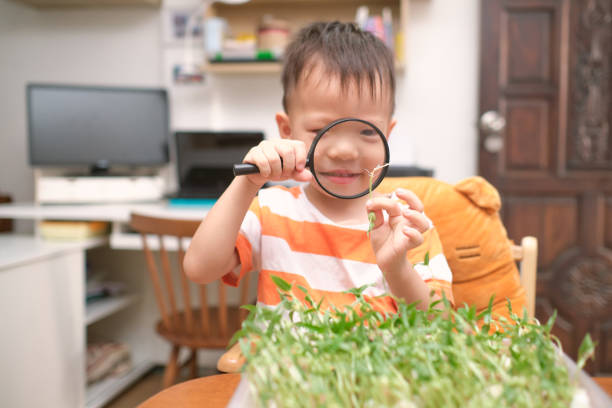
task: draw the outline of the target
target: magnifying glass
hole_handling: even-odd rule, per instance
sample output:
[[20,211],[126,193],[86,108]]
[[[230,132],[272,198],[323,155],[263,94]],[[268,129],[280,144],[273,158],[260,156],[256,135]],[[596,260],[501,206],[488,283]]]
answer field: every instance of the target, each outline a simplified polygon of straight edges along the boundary
[[[389,161],[389,148],[386,137],[375,125],[365,120],[354,118],[343,118],[329,124],[319,131],[313,141],[307,156],[306,167],[310,170],[319,186],[327,193],[337,198],[348,199],[358,198],[367,194],[381,183],[387,173]],[[235,176],[259,173],[259,169],[254,164],[246,163],[234,164],[233,170]]]

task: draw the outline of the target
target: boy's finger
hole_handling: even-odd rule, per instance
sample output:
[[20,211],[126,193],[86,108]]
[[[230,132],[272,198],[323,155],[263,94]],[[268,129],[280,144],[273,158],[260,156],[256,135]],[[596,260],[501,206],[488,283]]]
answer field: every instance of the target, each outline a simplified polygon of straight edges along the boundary
[[416,229],[420,232],[423,233],[428,230],[429,230],[430,226],[429,220],[420,212],[411,209],[405,206],[402,210],[405,218],[409,221],[411,226]]
[[304,142],[300,141],[293,141],[294,150],[295,158],[295,167],[298,172],[303,170],[305,168],[307,155],[305,146]]
[[282,144],[275,147],[277,152],[280,156],[282,160],[282,175],[287,178],[291,176],[295,169],[295,154],[294,147],[290,144]]
[[420,245],[424,242],[424,238],[422,234],[417,230],[408,226],[404,226],[402,230],[402,231],[406,237],[408,237],[411,243],[412,248],[414,248]]
[[402,214],[400,206],[398,202],[388,197],[384,196],[376,196],[366,202],[366,209],[369,211],[376,211],[385,210],[389,215],[391,217],[401,216]]
[[303,170],[298,172],[298,171],[294,172],[294,173],[291,178],[299,182],[308,182],[312,180],[313,178],[312,173],[307,169],[303,169]]
[[270,172],[269,177],[274,178],[279,178],[282,173],[282,165],[280,156],[274,146],[268,143],[262,143],[261,149],[267,160],[270,167]]
[[249,163],[256,165],[259,170],[260,175],[264,177],[269,177],[271,171],[269,163],[266,157],[260,149],[254,148],[245,156],[244,162]]
[[398,188],[395,192],[396,196],[406,202],[410,208],[419,212],[423,212],[424,208],[422,203],[418,196],[411,191],[403,188]]

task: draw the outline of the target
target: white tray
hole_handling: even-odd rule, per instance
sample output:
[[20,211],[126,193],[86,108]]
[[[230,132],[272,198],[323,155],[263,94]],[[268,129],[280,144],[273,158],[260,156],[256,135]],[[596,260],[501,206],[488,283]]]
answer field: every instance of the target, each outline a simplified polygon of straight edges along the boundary
[[[578,373],[579,382],[588,395],[591,408],[608,408],[612,407],[612,400],[602,388],[587,374],[583,370]],[[255,408],[256,404],[250,391],[247,376],[242,374],[241,379],[227,407],[228,408]],[[567,364],[570,377],[576,375],[577,366],[567,355],[563,354],[564,361]]]

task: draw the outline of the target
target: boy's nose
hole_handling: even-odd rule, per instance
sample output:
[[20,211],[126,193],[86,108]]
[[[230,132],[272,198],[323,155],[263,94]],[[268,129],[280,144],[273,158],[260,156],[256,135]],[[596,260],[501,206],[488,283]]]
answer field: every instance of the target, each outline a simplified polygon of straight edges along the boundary
[[354,137],[350,137],[353,135],[345,135],[335,134],[334,137],[333,143],[328,150],[328,154],[330,158],[337,160],[341,160],[345,161],[350,160],[355,160],[359,156],[357,146],[355,142]]

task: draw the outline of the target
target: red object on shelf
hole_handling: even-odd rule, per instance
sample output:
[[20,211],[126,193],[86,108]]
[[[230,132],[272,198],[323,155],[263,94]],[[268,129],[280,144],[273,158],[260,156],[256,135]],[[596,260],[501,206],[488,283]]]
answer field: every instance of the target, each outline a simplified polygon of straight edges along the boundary
[[[11,219],[0,219],[0,232],[9,232],[13,230],[13,223]],[[0,203],[7,203],[12,202],[12,200],[10,196],[6,195],[0,195]]]

